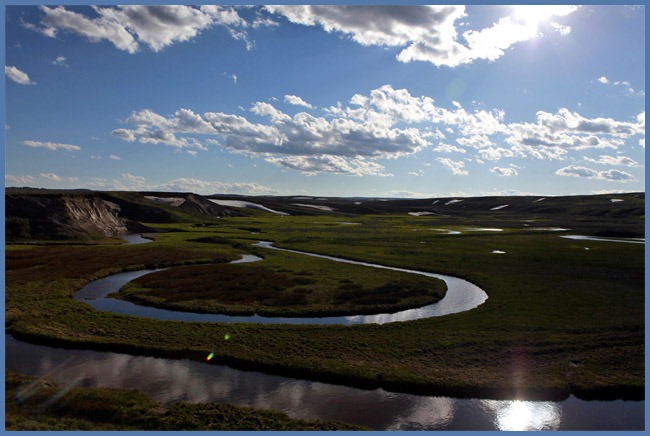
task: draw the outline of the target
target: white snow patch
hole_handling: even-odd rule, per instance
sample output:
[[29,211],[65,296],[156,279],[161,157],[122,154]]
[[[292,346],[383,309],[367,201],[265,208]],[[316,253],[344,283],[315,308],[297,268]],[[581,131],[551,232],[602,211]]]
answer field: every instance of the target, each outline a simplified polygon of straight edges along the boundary
[[445,203],[445,205],[448,205],[464,201],[461,199],[453,199],[455,200],[450,200]]
[[328,206],[320,205],[301,204],[297,203],[292,203],[292,205],[303,207],[312,208],[321,210],[326,211],[334,211],[334,209]]
[[145,198],[155,203],[168,205],[175,206],[177,207],[181,205],[185,202],[185,198],[179,197],[161,197],[149,196],[145,196]]
[[466,231],[485,231],[498,232],[502,232],[503,230],[504,229],[494,228],[467,228]]
[[440,200],[436,200],[432,202],[432,205],[434,205],[438,203],[439,201]]
[[358,201],[353,203],[356,205],[359,205],[363,203],[359,201]]
[[361,225],[361,223],[352,222],[336,221],[336,223],[344,225]]
[[407,214],[414,216],[418,216],[433,215],[437,215],[436,213],[432,212],[423,211],[421,212],[410,212]]
[[502,205],[491,208],[490,210],[499,210],[505,208],[509,206],[509,204],[504,204],[506,205]]
[[505,253],[507,252],[498,250],[494,250],[490,253],[495,254],[507,254]]
[[434,228],[430,230],[432,230],[436,231],[443,232],[450,235],[457,235],[462,233],[459,231],[446,229]]
[[622,202],[625,200],[623,199],[610,199],[610,202],[614,203],[618,202]]
[[532,228],[532,230],[543,231],[567,231],[571,230],[571,229],[555,227],[539,227],[535,228]]
[[236,200],[209,199],[210,201],[216,204],[223,206],[254,209],[272,213],[280,215],[290,215],[284,212],[274,210],[262,205],[246,201]]
[[533,201],[534,203],[539,202],[540,202],[546,199],[544,196],[543,198],[539,198],[539,199]]

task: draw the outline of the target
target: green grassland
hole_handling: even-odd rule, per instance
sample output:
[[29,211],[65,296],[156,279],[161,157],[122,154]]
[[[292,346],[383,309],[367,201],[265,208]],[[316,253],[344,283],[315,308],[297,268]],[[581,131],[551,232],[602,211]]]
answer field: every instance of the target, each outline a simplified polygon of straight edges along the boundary
[[[308,430],[314,431],[337,430],[363,430],[358,426],[339,422],[325,421],[310,421],[291,419],[284,413],[218,403],[198,404],[176,403],[166,407],[137,391],[102,388],[91,388],[75,387],[66,392],[64,387],[52,381],[6,372],[5,409],[5,429],[10,431],[23,430],[105,430],[184,430],[209,430],[216,431],[253,430],[257,431]],[[56,402],[51,400],[60,396]]]
[[[446,287],[441,280],[399,272],[346,264],[333,265],[333,261],[276,251],[266,252],[264,261],[253,264],[220,264],[185,266],[150,274],[139,278],[130,283],[115,296],[142,304],[177,310],[236,315],[287,316],[322,316],[351,315],[394,312],[434,303],[444,296]],[[228,245],[228,240],[211,238],[206,240]]]
[[[226,218],[207,224],[147,225],[168,230],[150,244],[121,246],[58,246],[6,247],[6,295],[7,331],[20,339],[55,345],[200,360],[228,333],[231,338],[210,363],[372,388],[380,386],[392,390],[464,397],[495,398],[564,398],[571,393],[583,398],[642,398],[644,394],[644,244],[564,240],[554,232],[524,228],[522,222],[484,214],[479,218],[450,221],[449,217],[372,216],[345,217],[345,224],[340,216],[283,217],[269,216]],[[289,256],[251,245],[258,240],[275,241],[276,246],[394,266],[453,275],[467,279],[485,290],[490,298],[475,310],[436,318],[381,325],[329,326],[196,323],[163,321],[99,312],[71,297],[87,281],[123,270],[194,264],[222,264],[249,252],[267,258],[269,272],[295,277],[308,267],[290,266]],[[503,227],[503,232],[467,231],[467,227]],[[334,278],[342,264],[321,264],[317,267],[329,269]],[[220,237],[224,243],[205,243],[198,239]],[[464,231],[459,235],[446,235],[440,228]]]

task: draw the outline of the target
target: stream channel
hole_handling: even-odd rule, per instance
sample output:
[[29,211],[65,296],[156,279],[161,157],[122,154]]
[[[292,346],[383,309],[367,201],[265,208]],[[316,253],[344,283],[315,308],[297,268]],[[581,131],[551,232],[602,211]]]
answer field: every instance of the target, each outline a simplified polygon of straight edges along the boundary
[[[369,390],[242,370],[183,359],[167,359],[98,351],[64,349],[26,343],[5,334],[6,369],[35,376],[46,376],[66,386],[103,386],[116,388],[137,389],[165,404],[181,401],[192,402],[221,402],[286,412],[292,418],[303,419],[339,420],[362,425],[378,430],[644,430],[644,401],[583,401],[572,396],[563,401],[540,401],[461,399],[389,392],[382,389]],[[487,299],[485,292],[465,280],[447,276],[353,261],[291,250],[281,249],[285,251],[378,268],[385,268],[440,278],[448,284],[447,295],[436,304],[393,314],[321,318],[290,318],[236,317],[171,311],[141,306],[103,296],[116,291],[129,281],[155,270],[127,272],[91,282],[75,294],[75,298],[90,304],[98,310],[170,320],[221,322],[253,322],[331,324],[379,323],[402,321],[454,313],[475,308]],[[259,257],[247,255],[234,263],[257,261]],[[281,250],[266,242],[259,242],[257,246]]]

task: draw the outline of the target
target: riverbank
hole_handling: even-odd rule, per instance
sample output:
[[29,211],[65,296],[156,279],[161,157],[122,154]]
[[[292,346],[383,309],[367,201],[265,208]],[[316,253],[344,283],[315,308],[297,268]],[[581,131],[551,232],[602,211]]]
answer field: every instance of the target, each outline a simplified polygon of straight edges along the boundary
[[11,431],[22,430],[131,430],[186,431],[190,430],[231,431],[241,430],[258,431],[281,431],[292,430],[315,431],[348,430],[364,430],[364,427],[333,421],[311,421],[292,419],[280,412],[217,403],[195,404],[181,402],[166,406],[154,401],[139,391],[103,388],[73,387],[62,385],[45,378],[38,378],[5,371],[5,430]]
[[[340,326],[181,323],[151,320],[99,312],[70,298],[74,291],[90,280],[124,269],[169,263],[172,245],[174,263],[239,258],[233,248],[185,241],[208,233],[190,229],[184,234],[164,234],[154,243],[128,247],[55,247],[37,247],[27,250],[7,250],[7,331],[18,338],[49,345],[106,350],[204,361],[209,353],[216,352],[210,363],[372,388],[380,386],[390,390],[492,398],[561,399],[572,393],[581,398],[644,398],[643,248],[632,244],[594,243],[588,251],[578,242],[547,235],[427,235],[427,242],[436,244],[430,248],[415,239],[410,228],[382,237],[382,227],[352,226],[334,235],[312,224],[307,233],[298,219],[289,223],[285,217],[282,230],[270,221],[255,220],[271,240],[289,239],[299,232],[306,241],[281,244],[288,247],[363,260],[466,277],[487,291],[490,300],[473,311],[438,318],[382,325]],[[211,231],[245,242],[245,221],[235,220],[230,224]],[[495,247],[507,252],[498,262],[489,254]],[[363,238],[372,238],[376,243],[370,246]],[[63,268],[68,262],[76,267]]]

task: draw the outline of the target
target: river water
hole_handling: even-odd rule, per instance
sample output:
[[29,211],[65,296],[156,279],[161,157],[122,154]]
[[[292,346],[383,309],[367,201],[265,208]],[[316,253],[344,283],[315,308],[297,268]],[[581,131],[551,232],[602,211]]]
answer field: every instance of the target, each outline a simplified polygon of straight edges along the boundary
[[[283,411],[293,418],[306,419],[339,420],[366,426],[378,430],[644,430],[644,401],[583,401],[572,396],[564,401],[511,401],[424,396],[390,392],[381,389],[367,390],[242,370],[183,359],[168,359],[84,350],[69,350],[25,343],[5,334],[6,368],[21,373],[52,378],[67,386],[101,386],[142,390],[156,400],[166,404],[179,401],[196,402],[220,402]],[[100,310],[113,311],[113,302],[130,303],[103,297],[133,279],[152,271],[137,271],[115,275],[90,283],[74,296]],[[460,299],[456,309],[464,306],[466,311],[484,302],[487,297],[483,291],[469,282],[451,277],[431,274],[444,280],[449,288],[441,303],[465,289],[474,290],[474,298]],[[174,320],[179,313],[187,321],[208,321],[205,317],[223,316],[170,311],[138,306],[128,309],[121,305],[116,312]],[[432,308],[426,316],[410,311],[399,319],[374,315],[370,317],[335,317],[336,323],[387,322],[443,315],[446,308],[438,314]],[[283,318],[229,317],[225,322],[272,322]],[[331,318],[307,319],[311,323],[335,323]],[[369,266],[375,265],[317,255],[324,258]],[[256,256],[248,256],[234,262],[247,262],[259,260]],[[277,249],[268,243],[259,243],[262,247]],[[454,280],[460,280],[461,287],[455,288]],[[430,273],[396,269],[426,275]],[[307,255],[313,254],[286,250]]]
[[183,359],[176,360],[83,350],[68,350],[24,343],[6,334],[7,369],[34,376],[47,376],[62,383],[64,388],[70,386],[100,386],[141,390],[156,400],[167,404],[175,401],[198,402],[220,402],[283,411],[293,418],[337,420],[368,426],[377,430],[628,430],[644,428],[644,401],[583,401],[572,397],[562,402],[542,401],[508,401],[422,396],[389,392],[382,389],[368,390],[246,371]]
[[[487,300],[487,294],[477,286],[465,280],[445,275],[384,266],[286,249],[280,249],[267,242],[259,242],[256,246],[322,258],[334,261],[427,276],[444,280],[447,286],[446,295],[439,302],[419,308],[384,314],[309,318],[292,317],[232,316],[220,314],[206,314],[162,309],[140,305],[127,301],[104,297],[112,292],[116,292],[127,283],[134,279],[157,270],[144,270],[121,273],[91,282],[75,294],[75,299],[83,301],[98,310],[116,313],[168,320],[203,322],[236,322],[278,324],[341,324],[345,325],[375,323],[400,322],[461,312],[473,309]],[[232,263],[254,262],[263,259],[252,255],[246,255]]]

